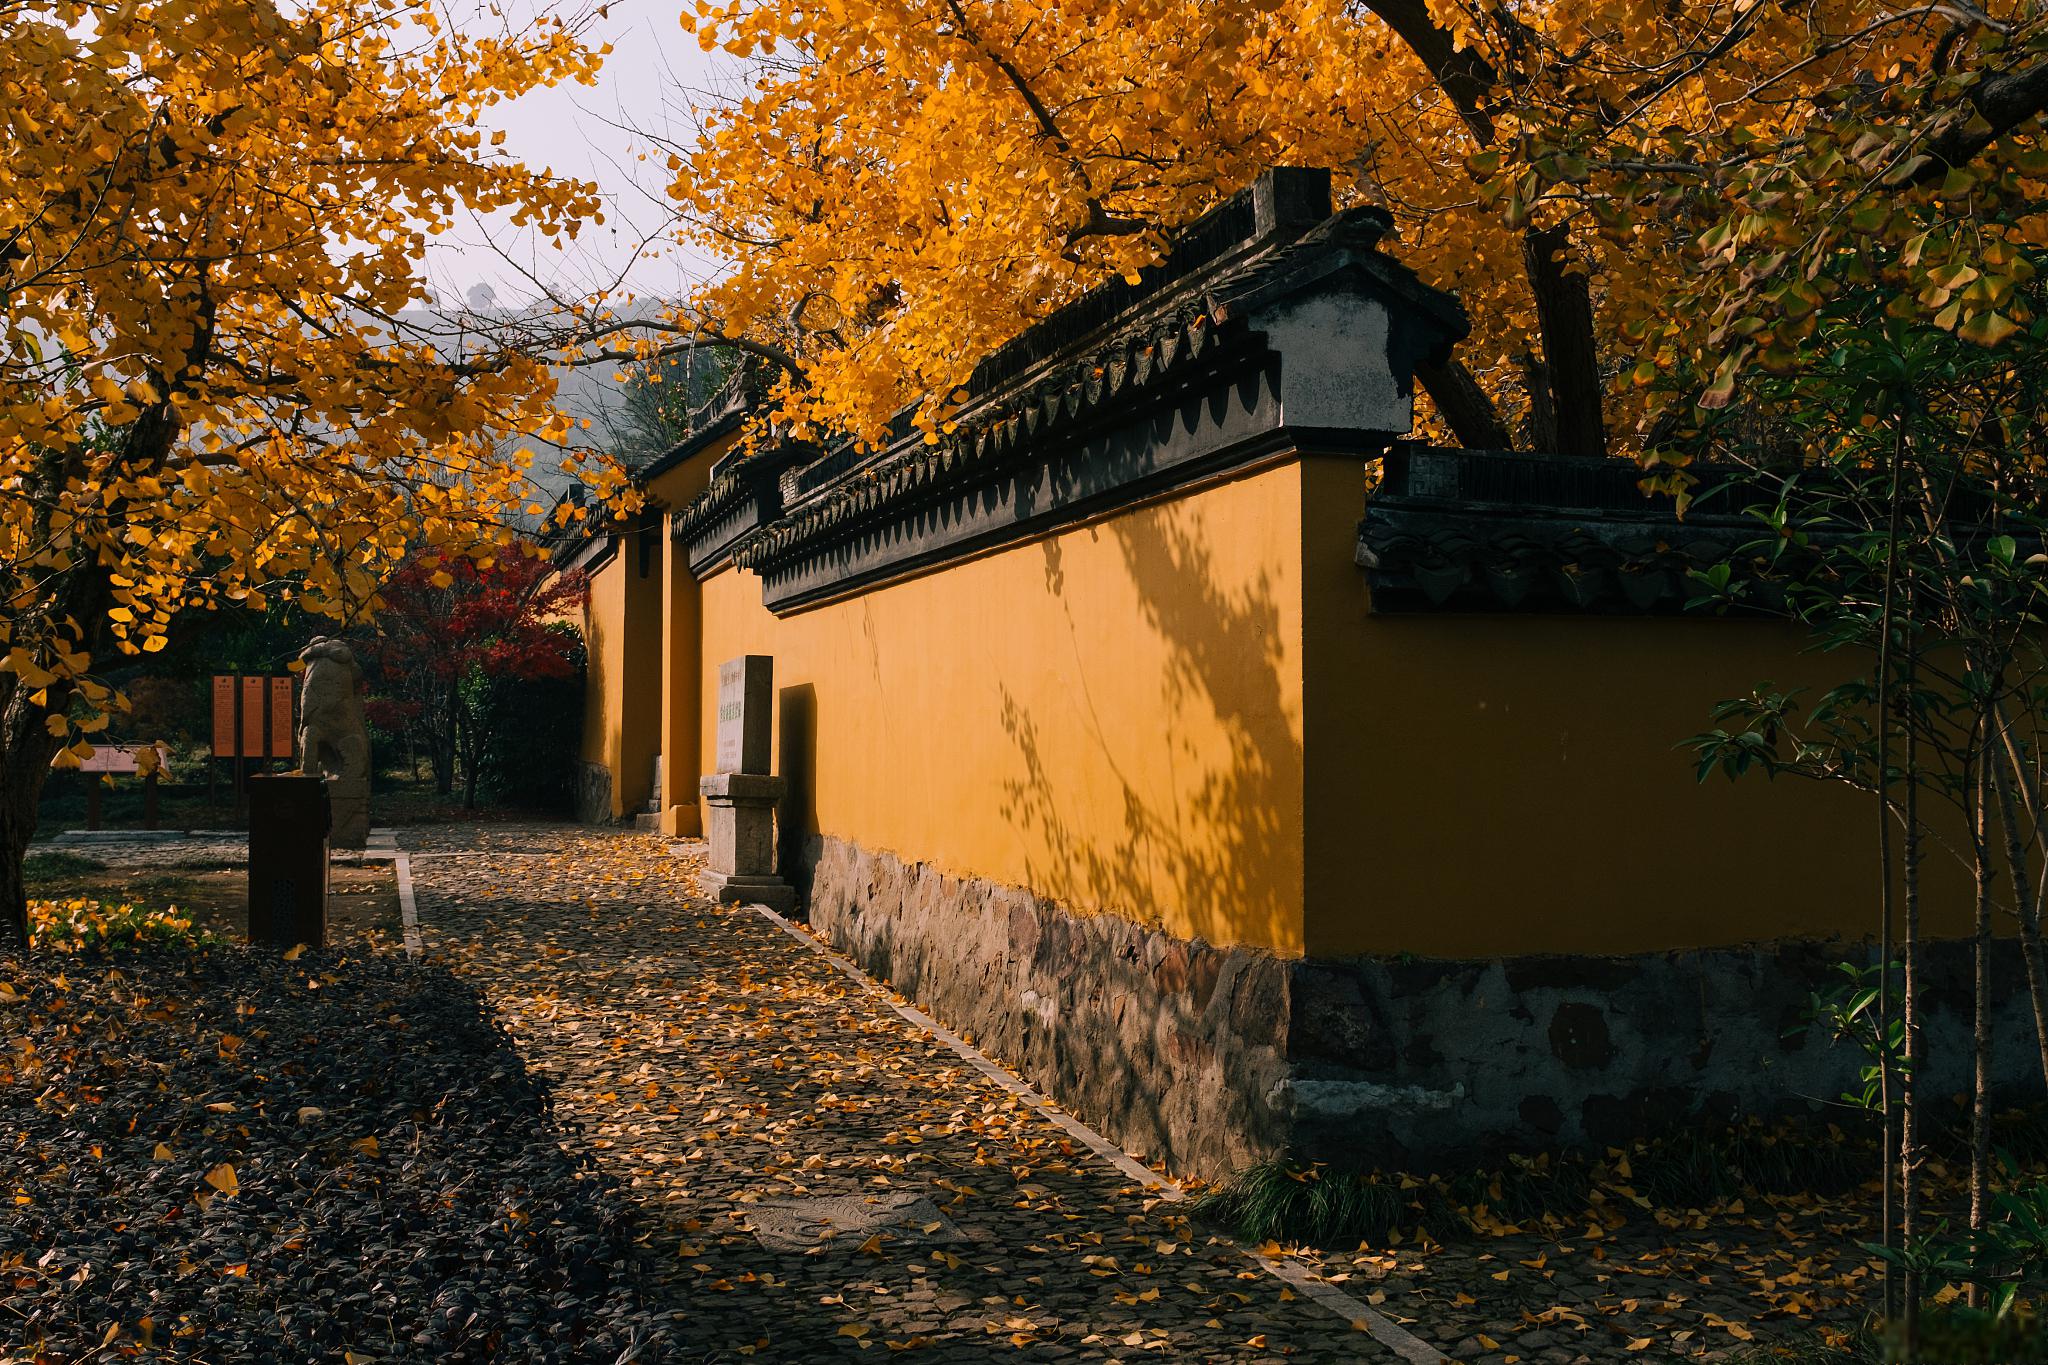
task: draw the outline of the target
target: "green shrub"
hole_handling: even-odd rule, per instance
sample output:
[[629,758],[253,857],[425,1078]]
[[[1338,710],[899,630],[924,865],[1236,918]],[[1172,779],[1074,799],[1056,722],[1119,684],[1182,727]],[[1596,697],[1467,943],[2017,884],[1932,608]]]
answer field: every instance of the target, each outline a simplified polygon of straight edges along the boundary
[[1909,1365],[2048,1365],[2048,1323],[2035,1313],[2020,1309],[2002,1316],[1957,1305],[1930,1306],[1922,1311],[1919,1326],[1919,1345]]
[[65,900],[31,900],[28,905],[32,948],[65,953],[88,953],[147,946],[176,947],[205,947],[218,941],[211,935],[194,929],[191,919],[178,913],[175,907],[163,909],[124,903],[112,905],[85,897]]

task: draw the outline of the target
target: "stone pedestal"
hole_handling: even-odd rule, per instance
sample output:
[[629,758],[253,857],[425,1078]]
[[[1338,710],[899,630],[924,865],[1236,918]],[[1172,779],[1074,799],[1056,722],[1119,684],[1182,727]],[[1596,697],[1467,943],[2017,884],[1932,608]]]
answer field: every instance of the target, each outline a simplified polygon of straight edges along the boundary
[[370,781],[366,778],[328,777],[325,783],[331,815],[330,845],[335,848],[358,849],[365,847],[370,826]]
[[703,777],[699,784],[707,809],[708,869],[699,876],[699,891],[718,902],[762,904],[785,914],[794,908],[795,891],[777,875],[774,812],[786,786],[783,778],[763,774],[722,773]]

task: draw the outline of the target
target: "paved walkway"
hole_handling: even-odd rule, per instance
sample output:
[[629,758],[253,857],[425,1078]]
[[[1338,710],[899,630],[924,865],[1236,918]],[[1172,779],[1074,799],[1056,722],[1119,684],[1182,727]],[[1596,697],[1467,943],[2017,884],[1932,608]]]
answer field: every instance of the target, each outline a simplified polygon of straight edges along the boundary
[[1396,1355],[1250,1262],[1234,1247],[1193,1230],[1175,1205],[1154,1198],[756,912],[716,909],[682,894],[694,870],[645,837],[526,825],[406,829],[427,952],[446,955],[485,988],[530,1065],[551,1081],[561,1108],[638,1208],[689,1360],[834,1361],[900,1352],[920,1360],[1397,1361]]

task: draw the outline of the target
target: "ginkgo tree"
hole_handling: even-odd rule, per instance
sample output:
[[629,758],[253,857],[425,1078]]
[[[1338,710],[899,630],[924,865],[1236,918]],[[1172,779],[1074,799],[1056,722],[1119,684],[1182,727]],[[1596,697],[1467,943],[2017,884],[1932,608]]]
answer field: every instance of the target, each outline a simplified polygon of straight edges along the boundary
[[[602,216],[592,187],[529,170],[501,150],[482,122],[490,106],[540,85],[591,78],[600,60],[570,18],[544,16],[530,28],[458,26],[425,0],[56,0],[0,0],[0,594],[0,937],[26,942],[22,857],[51,764],[76,763],[121,703],[102,675],[162,647],[179,616],[293,597],[307,610],[348,620],[373,606],[378,583],[404,555],[428,547],[486,555],[509,538],[506,514],[536,505],[520,440],[560,437],[546,365],[534,355],[453,345],[418,329],[406,312],[423,298],[426,242],[460,213],[501,214],[559,240]],[[603,496],[616,496],[620,476],[594,460],[584,471]]]
[[[2007,169],[2034,174],[2047,95],[2042,15],[2014,0],[1893,5],[1853,0],[1784,7],[1752,0],[1497,3],[1493,0],[873,0],[694,0],[682,21],[703,43],[754,63],[754,85],[669,146],[683,239],[733,263],[684,310],[694,325],[776,348],[786,360],[776,411],[794,424],[874,439],[906,404],[935,430],[976,358],[1082,290],[1157,261],[1167,232],[1277,163],[1335,167],[1343,195],[1386,205],[1401,227],[1396,250],[1434,284],[1458,289],[1476,325],[1461,362],[1420,373],[1441,430],[1468,446],[1517,446],[1576,454],[1631,453],[1661,440],[1664,405],[1638,388],[1643,367],[1674,371],[1718,350],[1698,386],[1725,399],[1723,356],[1768,349],[1755,331],[1811,314],[1808,243],[1884,214],[1883,197],[1970,193]],[[1996,341],[1997,240],[1939,228],[1927,242],[1923,277],[1905,296],[1940,324]],[[1794,165],[1809,147],[1837,153],[1806,180]]]

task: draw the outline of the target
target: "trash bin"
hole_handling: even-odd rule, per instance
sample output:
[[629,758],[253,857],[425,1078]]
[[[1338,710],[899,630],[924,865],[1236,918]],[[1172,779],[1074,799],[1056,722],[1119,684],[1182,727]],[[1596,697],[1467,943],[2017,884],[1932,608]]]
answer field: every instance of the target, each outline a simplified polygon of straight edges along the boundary
[[248,942],[286,949],[301,943],[317,948],[324,946],[328,881],[329,802],[323,779],[317,777],[256,775],[249,778]]

